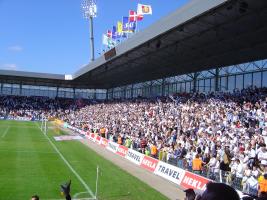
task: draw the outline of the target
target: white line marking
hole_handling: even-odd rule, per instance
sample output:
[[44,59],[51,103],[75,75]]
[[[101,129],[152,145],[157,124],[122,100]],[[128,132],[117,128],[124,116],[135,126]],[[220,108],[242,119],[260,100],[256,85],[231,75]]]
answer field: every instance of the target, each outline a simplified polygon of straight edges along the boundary
[[73,195],[73,199],[77,199],[78,196],[82,194],[88,194],[88,192],[79,192],[81,193],[77,193]]
[[[85,182],[80,176],[74,169],[61,153],[57,148],[55,145],[45,133],[41,130],[41,131],[49,142],[54,149],[59,155],[64,162],[69,168],[81,183],[85,188],[89,194],[93,197],[95,197],[95,196],[91,190]],[[37,122],[37,126],[41,129],[38,123]]]
[[3,133],[1,137],[4,138],[7,134],[9,130],[10,126],[8,126],[4,133]]

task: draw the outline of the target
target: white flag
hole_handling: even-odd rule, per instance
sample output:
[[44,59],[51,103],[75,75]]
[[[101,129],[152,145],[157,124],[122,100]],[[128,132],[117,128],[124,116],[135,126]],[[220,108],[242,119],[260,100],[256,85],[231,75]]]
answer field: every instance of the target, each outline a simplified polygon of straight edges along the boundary
[[152,9],[151,5],[138,4],[137,10],[137,14],[140,15],[148,15],[148,14],[152,15]]
[[107,35],[105,34],[103,34],[102,41],[103,44],[105,45],[109,45],[109,39]]
[[116,46],[116,41],[115,41],[111,38],[109,37],[105,34],[103,34],[102,41],[103,44],[109,47],[113,47]]

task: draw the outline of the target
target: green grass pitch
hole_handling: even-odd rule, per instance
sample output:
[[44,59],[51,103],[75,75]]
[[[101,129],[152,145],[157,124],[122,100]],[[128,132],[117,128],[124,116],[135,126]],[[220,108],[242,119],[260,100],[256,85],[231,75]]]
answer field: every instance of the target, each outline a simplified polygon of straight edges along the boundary
[[35,122],[0,121],[0,200],[28,200],[34,194],[38,194],[42,200],[58,200],[63,198],[60,194],[60,190],[59,185],[65,183],[70,179],[72,180],[71,191],[72,196],[76,195],[79,198],[89,198],[93,196],[89,194],[88,188],[94,194],[95,192],[96,166],[99,165],[100,171],[99,178],[98,199],[114,200],[117,199],[126,200],[167,199],[166,197],[105,159],[101,157],[84,145],[79,141],[72,141],[56,142],[53,137],[65,133],[49,127],[47,136],[42,133],[38,126],[41,125]]

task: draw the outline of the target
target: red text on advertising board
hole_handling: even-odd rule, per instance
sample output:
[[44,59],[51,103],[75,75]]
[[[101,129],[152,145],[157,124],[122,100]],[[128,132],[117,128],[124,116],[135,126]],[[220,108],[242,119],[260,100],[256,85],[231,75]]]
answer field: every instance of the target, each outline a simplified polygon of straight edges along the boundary
[[96,137],[96,141],[99,145],[101,138],[98,134]]
[[90,134],[90,139],[93,140],[95,139],[95,134],[93,133]]
[[141,163],[141,167],[146,169],[152,172],[154,172],[154,171],[156,168],[159,161],[150,157],[146,156],[145,156],[142,161]]
[[101,146],[106,147],[108,144],[108,140],[104,138],[102,138],[101,142]]
[[124,146],[120,145],[117,150],[117,154],[123,157],[125,157],[128,151],[128,148]]
[[181,187],[182,186],[186,188],[191,188],[204,191],[205,189],[206,184],[210,181],[210,180],[200,176],[194,174],[189,172],[186,172],[183,179],[181,183]]

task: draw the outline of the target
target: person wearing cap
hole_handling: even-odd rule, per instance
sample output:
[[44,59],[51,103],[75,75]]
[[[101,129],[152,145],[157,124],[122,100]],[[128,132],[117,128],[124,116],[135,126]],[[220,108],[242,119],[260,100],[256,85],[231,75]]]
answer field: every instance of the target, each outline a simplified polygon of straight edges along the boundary
[[184,200],[195,200],[196,195],[193,189],[189,188],[189,189],[184,190],[186,196],[185,196]]

